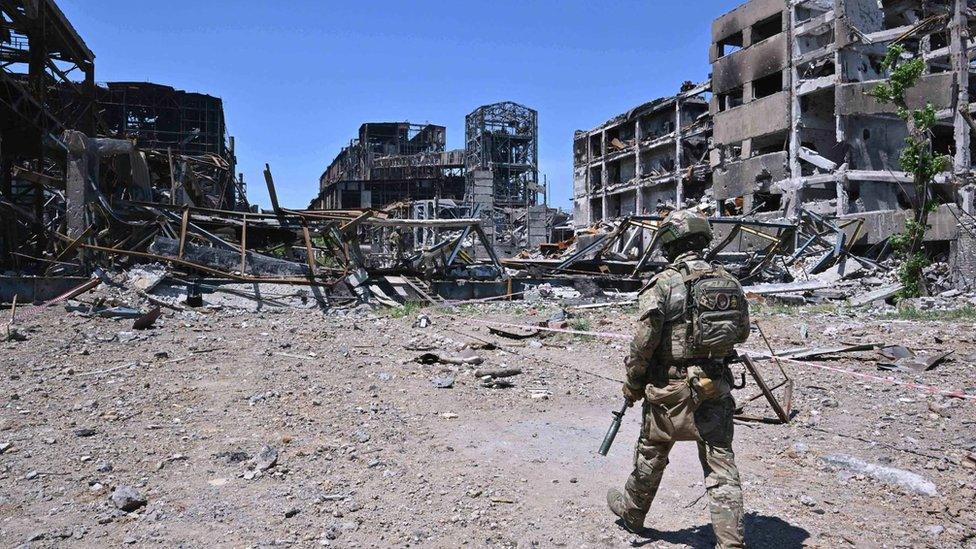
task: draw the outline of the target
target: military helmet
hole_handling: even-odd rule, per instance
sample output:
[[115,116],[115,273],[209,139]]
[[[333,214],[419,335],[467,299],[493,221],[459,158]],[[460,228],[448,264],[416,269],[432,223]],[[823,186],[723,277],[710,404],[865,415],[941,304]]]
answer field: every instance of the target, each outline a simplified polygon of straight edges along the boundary
[[686,240],[697,236],[702,238],[703,242],[702,247],[707,246],[712,238],[712,233],[707,219],[699,213],[691,210],[679,210],[671,213],[665,217],[658,227],[658,237],[662,246],[667,246],[675,242]]

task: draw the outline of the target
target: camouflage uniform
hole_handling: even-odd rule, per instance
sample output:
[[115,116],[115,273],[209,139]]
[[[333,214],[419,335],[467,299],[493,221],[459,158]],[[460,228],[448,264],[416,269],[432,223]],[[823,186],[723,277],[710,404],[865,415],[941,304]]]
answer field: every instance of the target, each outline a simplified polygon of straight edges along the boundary
[[[689,251],[677,256],[668,268],[653,278],[639,298],[640,321],[626,364],[627,389],[644,394],[643,423],[635,454],[634,469],[626,483],[624,494],[612,490],[607,498],[612,510],[621,517],[630,528],[640,528],[655,496],[668,461],[668,454],[676,441],[693,440],[697,442],[699,457],[705,475],[705,486],[710,499],[710,513],[719,548],[743,548],[743,516],[741,486],[732,448],[734,402],[731,394],[732,374],[722,360],[731,353],[731,349],[723,349],[705,358],[686,359],[689,354],[682,324],[686,320],[687,280],[704,275],[731,276],[701,259],[699,252]],[[705,391],[699,381],[705,381]]]

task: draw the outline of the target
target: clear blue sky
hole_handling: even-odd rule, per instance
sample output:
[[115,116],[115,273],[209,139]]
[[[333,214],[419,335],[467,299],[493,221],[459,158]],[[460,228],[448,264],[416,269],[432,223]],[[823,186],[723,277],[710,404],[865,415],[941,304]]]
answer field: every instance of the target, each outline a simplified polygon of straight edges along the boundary
[[59,5],[95,54],[97,81],[149,81],[222,97],[229,132],[236,137],[239,168],[246,176],[251,201],[269,207],[261,169],[270,162],[282,204],[302,208],[317,194],[317,177],[365,121],[431,122],[447,126],[449,148],[463,148],[464,115],[480,105],[509,99],[539,110],[541,173],[547,174],[552,188],[550,203],[569,210],[572,193],[572,137],[574,129],[588,129],[646,100],[675,93],[683,80],[703,81],[709,73],[707,55],[711,20],[739,4],[741,0],[610,2],[579,1],[403,2],[345,2],[258,0],[58,0]]

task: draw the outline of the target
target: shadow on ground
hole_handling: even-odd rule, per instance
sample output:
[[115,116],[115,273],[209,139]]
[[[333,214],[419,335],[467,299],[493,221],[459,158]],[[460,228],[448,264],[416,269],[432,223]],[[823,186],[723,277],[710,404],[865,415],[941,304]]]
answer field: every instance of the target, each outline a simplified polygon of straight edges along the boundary
[[[747,547],[787,549],[801,548],[810,535],[807,530],[790,524],[780,518],[748,513],[745,518],[745,541]],[[638,547],[661,541],[677,545],[684,545],[695,548],[710,548],[714,546],[715,540],[711,526],[707,524],[671,531],[661,531],[650,528],[643,529],[636,537],[641,538],[631,545]],[[616,522],[622,526],[622,520]]]

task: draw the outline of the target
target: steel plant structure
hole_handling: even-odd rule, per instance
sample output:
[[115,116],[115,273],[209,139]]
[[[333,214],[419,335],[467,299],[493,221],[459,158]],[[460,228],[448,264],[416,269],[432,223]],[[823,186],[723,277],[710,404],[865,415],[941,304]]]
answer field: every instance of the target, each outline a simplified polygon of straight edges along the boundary
[[495,207],[523,207],[535,205],[538,199],[538,114],[535,110],[513,102],[501,102],[479,107],[466,116],[466,133],[465,164],[467,177],[471,180],[478,170],[490,170],[492,175],[494,202]]

